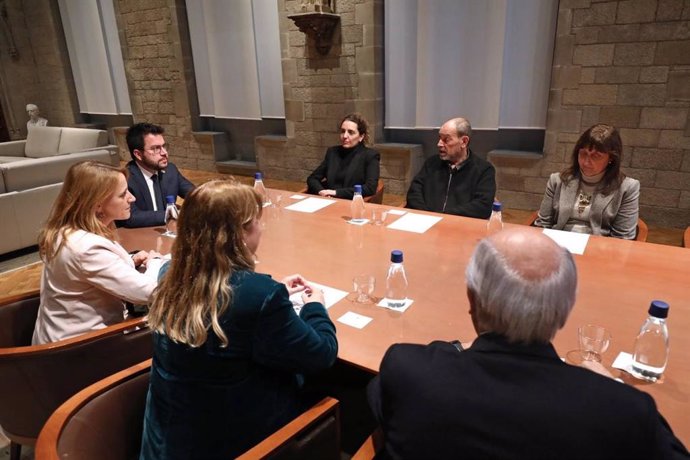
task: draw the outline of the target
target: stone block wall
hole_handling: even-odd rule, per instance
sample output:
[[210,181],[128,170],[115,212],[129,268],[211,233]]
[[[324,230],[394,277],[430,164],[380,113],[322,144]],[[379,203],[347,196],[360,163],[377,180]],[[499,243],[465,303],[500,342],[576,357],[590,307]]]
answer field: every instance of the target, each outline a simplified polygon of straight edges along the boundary
[[[259,166],[267,177],[272,177],[272,169],[280,174],[279,179],[302,181],[323,159],[327,148],[338,143],[339,123],[343,116],[351,112],[361,112],[370,124],[372,142],[383,137],[383,0],[340,0],[335,3],[335,13],[341,16],[334,35],[332,47],[326,55],[319,54],[315,47],[313,40],[300,31],[288,15],[300,13],[301,0],[278,0],[280,22],[281,48],[287,136],[283,145],[284,152],[278,152],[275,146],[265,148],[274,153],[269,160],[261,161]],[[257,148],[257,159],[261,155]]]
[[383,192],[400,195],[406,195],[414,175],[420,170],[424,161],[424,154],[422,145],[415,144],[387,143],[385,144],[377,144],[373,147],[381,154],[380,171],[380,177],[384,180],[385,188]]
[[286,136],[271,135],[255,136],[255,148],[257,168],[267,177],[276,179],[302,181],[303,179],[301,173],[297,173],[297,168],[287,168],[287,175],[285,165],[290,165],[294,162],[290,161],[288,150],[288,140]]
[[116,0],[115,5],[117,21],[134,121],[155,123],[164,127],[166,140],[171,146],[169,154],[178,167],[214,171],[213,148],[200,145],[193,133],[199,126],[198,107],[185,5],[184,0]]
[[540,160],[496,159],[499,192],[507,207],[538,208],[549,174],[564,169],[578,135],[594,123],[603,122],[620,127],[624,145],[623,166],[627,174],[641,181],[640,212],[642,218],[657,225],[683,227],[690,225],[690,120],[688,116],[690,105],[690,2],[683,0],[625,0],[621,1],[561,0],[558,15],[557,33],[548,110],[544,157]]

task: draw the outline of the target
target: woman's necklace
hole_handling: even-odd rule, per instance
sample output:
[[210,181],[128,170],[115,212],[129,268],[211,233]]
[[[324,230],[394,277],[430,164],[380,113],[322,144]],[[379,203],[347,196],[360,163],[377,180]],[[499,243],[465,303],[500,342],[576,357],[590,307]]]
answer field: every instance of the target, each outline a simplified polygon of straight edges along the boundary
[[606,171],[603,171],[595,176],[585,176],[583,173],[580,179],[580,187],[577,204],[578,214],[582,215],[586,207],[591,204],[593,195],[599,183],[602,179]]
[[592,198],[592,194],[587,193],[581,189],[579,192],[578,199],[577,208],[578,206],[578,214],[581,214],[580,215],[584,212],[585,208],[591,204]]

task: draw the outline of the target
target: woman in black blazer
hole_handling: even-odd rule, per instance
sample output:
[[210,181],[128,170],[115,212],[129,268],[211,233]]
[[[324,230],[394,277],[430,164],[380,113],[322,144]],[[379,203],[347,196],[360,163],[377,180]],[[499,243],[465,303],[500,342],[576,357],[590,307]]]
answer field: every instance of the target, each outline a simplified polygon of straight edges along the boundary
[[374,195],[378,186],[380,154],[374,150],[365,146],[369,143],[369,127],[367,121],[359,114],[355,113],[345,116],[340,125],[340,145],[328,148],[324,160],[307,179],[308,193],[339,198],[350,199],[354,196],[354,185],[361,184],[364,196]]

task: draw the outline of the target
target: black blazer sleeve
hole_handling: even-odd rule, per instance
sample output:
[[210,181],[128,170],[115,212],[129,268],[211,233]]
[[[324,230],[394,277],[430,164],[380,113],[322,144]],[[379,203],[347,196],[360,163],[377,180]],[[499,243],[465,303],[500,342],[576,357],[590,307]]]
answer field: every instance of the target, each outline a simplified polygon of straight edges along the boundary
[[328,169],[329,159],[332,149],[329,148],[326,153],[324,159],[318,167],[309,175],[307,179],[308,193],[314,194],[318,194],[321,190],[324,190],[323,181],[326,178],[326,174]]
[[[165,210],[161,209],[154,212],[149,190],[142,173],[133,161],[130,161],[127,166],[129,170],[128,187],[130,192],[134,196],[136,200],[131,206],[130,218],[123,221],[117,221],[116,226],[121,227],[134,228],[164,225],[165,221]],[[184,198],[194,187],[192,183],[179,173],[179,171],[174,164],[169,163],[161,180],[161,186],[163,197],[170,195],[179,196]]]
[[354,196],[354,185],[358,184],[362,185],[362,192],[363,196],[375,195],[380,174],[380,154],[375,150],[367,148],[363,148],[356,152],[357,157],[354,158],[350,164],[346,176],[346,182],[345,187],[335,189],[337,198],[350,199]]
[[420,170],[414,178],[408,190],[406,198],[406,208],[424,210],[429,210],[425,203],[423,191],[425,182],[429,174],[429,169],[430,161],[427,159]]
[[178,182],[178,188],[177,195],[182,198],[186,198],[186,197],[196,186],[191,182],[179,172],[176,167]]

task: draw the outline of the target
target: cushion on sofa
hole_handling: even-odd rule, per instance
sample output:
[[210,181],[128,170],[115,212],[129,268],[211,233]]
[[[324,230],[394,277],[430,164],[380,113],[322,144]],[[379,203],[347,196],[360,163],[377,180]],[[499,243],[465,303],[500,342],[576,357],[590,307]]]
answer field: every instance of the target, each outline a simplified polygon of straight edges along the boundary
[[27,140],[24,153],[27,158],[41,158],[57,155],[62,129],[64,128],[56,127],[33,127],[28,130]]
[[16,193],[5,193],[0,196],[0,215],[3,217],[0,220],[0,234],[3,236],[0,239],[0,254],[2,254],[22,248],[21,235],[22,230],[19,226],[15,211],[16,208],[15,203]]
[[8,163],[21,160],[25,160],[26,158],[27,157],[21,156],[22,157],[6,156],[0,156],[0,163]]
[[49,216],[52,206],[62,187],[63,182],[42,186],[19,193],[13,195],[15,208],[14,211],[18,226],[21,230],[20,235],[20,241],[21,247],[28,247],[37,244],[38,236],[40,230]]
[[0,164],[0,172],[2,173],[7,191],[22,191],[41,186],[62,182],[68,169],[74,164],[81,161],[92,160],[112,164],[111,158],[115,155],[105,149],[86,152],[82,152],[66,155],[57,155],[49,158],[27,159],[10,163]]
[[62,132],[57,150],[57,154],[64,154],[73,153],[106,145],[107,141],[107,132],[103,130],[63,127]]
[[17,140],[19,141],[0,142],[0,158],[15,158],[11,161],[14,161],[25,158],[25,150],[26,140]]

